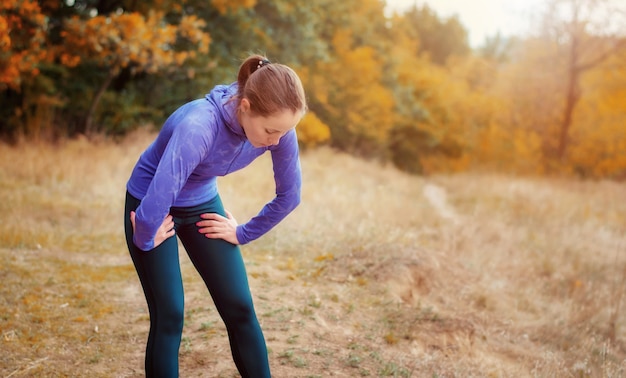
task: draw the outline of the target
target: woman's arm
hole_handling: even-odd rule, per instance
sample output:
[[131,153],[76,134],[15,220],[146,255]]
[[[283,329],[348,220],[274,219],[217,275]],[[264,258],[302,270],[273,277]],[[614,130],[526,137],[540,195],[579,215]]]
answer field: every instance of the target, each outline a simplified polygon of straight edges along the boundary
[[[169,238],[175,235],[174,224],[173,218],[171,215],[167,215],[160,227],[158,229],[154,238],[154,249],[158,246],[163,242]],[[136,218],[136,214],[133,210],[130,213],[130,219],[132,226],[134,232],[136,225],[135,226]]]
[[201,124],[209,121],[190,114],[177,120],[178,124],[174,128],[160,159],[152,180],[140,205],[136,210],[135,223],[135,231],[133,240],[137,247],[145,251],[153,249],[155,245],[155,237],[164,220],[168,215],[171,207],[191,174],[208,152],[211,138],[206,131],[206,125]]
[[197,222],[196,225],[200,227],[199,231],[209,238],[222,239],[236,245],[241,244],[237,238],[236,231],[238,224],[232,214],[227,210],[225,210],[227,216],[225,217],[216,213],[206,213],[199,215],[205,220]]
[[276,193],[275,198],[264,206],[258,214],[246,223],[239,226],[232,216],[225,217],[215,214],[202,214],[201,216],[204,220],[196,223],[200,232],[211,238],[220,238],[235,244],[246,244],[260,237],[275,226],[297,207],[300,202],[300,198],[302,181],[296,130],[291,130],[281,138],[279,144],[270,148],[272,156]]

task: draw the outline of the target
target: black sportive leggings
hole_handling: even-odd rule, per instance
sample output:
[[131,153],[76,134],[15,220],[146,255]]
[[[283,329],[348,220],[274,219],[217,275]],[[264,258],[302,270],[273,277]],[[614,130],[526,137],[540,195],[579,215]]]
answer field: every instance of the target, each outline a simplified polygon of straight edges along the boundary
[[[239,372],[244,377],[270,377],[266,344],[255,313],[244,264],[239,247],[221,239],[210,239],[199,232],[195,224],[203,213],[218,213],[225,216],[221,198],[217,196],[209,202],[193,207],[171,207],[170,212],[174,219],[176,234],[180,239],[192,262],[204,281],[227,329],[233,358]],[[143,251],[137,248],[132,241],[132,227],[129,214],[139,206],[140,201],[127,193],[125,209],[125,228],[127,245],[146,297],[150,316],[150,327],[145,356],[146,377],[178,377],[178,355],[184,320],[184,294],[179,259],[177,237],[171,237],[153,250]]]

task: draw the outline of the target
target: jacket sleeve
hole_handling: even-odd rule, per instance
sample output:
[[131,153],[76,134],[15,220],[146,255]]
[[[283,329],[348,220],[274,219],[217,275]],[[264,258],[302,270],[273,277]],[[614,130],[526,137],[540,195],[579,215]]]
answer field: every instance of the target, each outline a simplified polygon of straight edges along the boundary
[[196,115],[191,114],[185,116],[178,120],[174,119],[169,121],[178,123],[175,127],[160,159],[153,178],[144,197],[136,211],[135,230],[133,240],[136,246],[142,250],[147,251],[154,248],[154,238],[158,229],[167,215],[181,190],[194,170],[208,153],[213,137],[207,132],[206,119],[202,119]]
[[273,165],[274,177],[276,188],[276,194],[275,198],[264,206],[258,214],[246,223],[238,226],[236,232],[237,238],[240,244],[246,244],[258,238],[266,233],[275,226],[300,204],[302,180],[297,137],[295,129],[290,131],[280,139],[280,143],[277,146],[270,148]]

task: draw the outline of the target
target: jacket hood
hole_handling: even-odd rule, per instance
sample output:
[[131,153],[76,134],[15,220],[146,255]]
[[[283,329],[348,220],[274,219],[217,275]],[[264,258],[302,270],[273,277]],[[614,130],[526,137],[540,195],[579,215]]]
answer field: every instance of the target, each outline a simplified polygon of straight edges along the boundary
[[218,111],[227,128],[235,134],[245,138],[245,134],[243,128],[239,123],[236,116],[236,101],[231,99],[237,94],[238,86],[236,83],[228,85],[218,85],[205,96],[205,98],[215,104],[215,107]]

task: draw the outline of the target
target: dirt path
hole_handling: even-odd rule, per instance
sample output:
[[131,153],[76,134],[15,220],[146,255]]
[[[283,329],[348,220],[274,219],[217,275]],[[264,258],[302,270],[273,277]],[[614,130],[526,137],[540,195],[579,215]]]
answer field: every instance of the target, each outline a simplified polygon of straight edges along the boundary
[[429,203],[437,212],[442,218],[452,221],[456,224],[460,223],[461,219],[459,215],[454,208],[449,205],[447,198],[447,193],[445,189],[435,184],[428,183],[423,186],[423,193],[425,197]]

